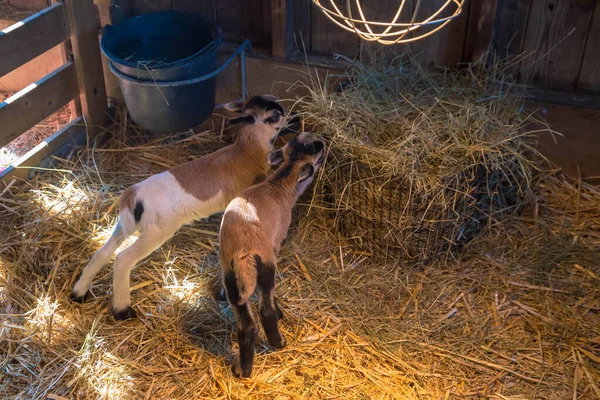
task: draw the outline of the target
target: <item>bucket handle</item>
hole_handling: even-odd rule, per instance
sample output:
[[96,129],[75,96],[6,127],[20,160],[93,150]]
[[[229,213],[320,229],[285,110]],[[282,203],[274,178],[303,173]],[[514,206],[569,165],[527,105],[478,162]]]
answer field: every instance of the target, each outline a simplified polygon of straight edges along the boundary
[[110,61],[109,63],[109,67],[112,73],[116,75],[119,78],[143,86],[166,87],[180,86],[193,84],[205,81],[214,77],[225,69],[236,56],[241,55],[242,75],[243,98],[245,99],[246,95],[245,72],[245,50],[247,47],[251,49],[251,42],[247,39],[242,42],[242,43],[236,50],[224,63],[208,74],[194,78],[185,80],[161,82],[162,81],[145,80],[141,80],[127,76],[116,69]]

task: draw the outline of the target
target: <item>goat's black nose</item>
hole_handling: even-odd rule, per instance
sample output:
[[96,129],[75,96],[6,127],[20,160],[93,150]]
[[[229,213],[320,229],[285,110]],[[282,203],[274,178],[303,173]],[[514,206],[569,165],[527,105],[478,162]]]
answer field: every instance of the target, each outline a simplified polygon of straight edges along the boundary
[[315,154],[320,152],[325,148],[325,144],[321,141],[318,140],[314,142],[313,141],[313,145],[315,150]]

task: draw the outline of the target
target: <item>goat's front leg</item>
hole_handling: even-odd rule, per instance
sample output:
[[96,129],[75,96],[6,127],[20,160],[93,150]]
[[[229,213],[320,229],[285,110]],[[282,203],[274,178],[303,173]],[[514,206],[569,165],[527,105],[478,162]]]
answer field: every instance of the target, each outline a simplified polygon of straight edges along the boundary
[[259,308],[260,316],[260,320],[270,345],[277,349],[285,347],[286,342],[279,329],[278,324],[278,320],[282,317],[282,313],[277,304],[274,293],[275,279],[275,272],[276,268],[273,263],[263,263],[257,266],[258,272],[257,282],[260,292],[259,300],[260,302]]
[[71,293],[71,297],[73,301],[81,303],[88,297],[90,287],[94,278],[104,265],[108,263],[113,254],[123,242],[126,238],[119,222],[115,228],[109,240],[95,253],[82,272],[77,282],[73,288]]
[[137,314],[131,306],[130,291],[130,273],[137,263],[149,255],[156,249],[162,245],[166,240],[172,236],[176,229],[171,229],[167,231],[161,231],[157,229],[153,231],[142,232],[138,240],[129,247],[116,255],[114,263],[113,278],[113,297],[112,312],[116,320],[123,320],[137,317]]

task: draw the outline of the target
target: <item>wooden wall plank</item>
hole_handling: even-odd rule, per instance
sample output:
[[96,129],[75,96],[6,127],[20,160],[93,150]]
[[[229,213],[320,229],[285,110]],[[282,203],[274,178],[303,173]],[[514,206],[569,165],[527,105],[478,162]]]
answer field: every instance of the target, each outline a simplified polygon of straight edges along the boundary
[[577,86],[578,90],[600,94],[600,1],[596,1],[596,4],[589,31],[580,73]]
[[[273,31],[272,0],[262,0],[262,8],[263,18],[262,35],[263,37],[261,46],[268,48],[272,53],[273,42],[272,38]],[[288,1],[284,0],[282,1]]]
[[301,52],[311,52],[311,14],[312,6],[311,8],[312,0],[291,0],[292,7],[293,29],[293,37],[295,49]]
[[530,10],[531,0],[499,0],[496,23],[495,45],[494,46],[496,53],[502,58],[512,55],[520,54],[523,50],[523,46]]
[[64,5],[60,3],[47,8],[7,28],[0,32],[0,77],[66,40],[69,36],[69,28],[67,22]]
[[5,145],[63,106],[77,95],[77,86],[75,66],[71,62],[62,66],[50,74],[0,103],[0,147]]
[[[360,42],[360,38],[356,34],[347,31],[336,25],[328,18],[324,14],[316,5],[312,4],[310,26],[310,35],[311,51],[330,55],[334,53],[340,53],[354,58],[358,52]],[[345,9],[345,5],[343,5],[342,9]]]
[[13,179],[31,179],[37,173],[42,172],[35,167],[47,168],[52,166],[54,156],[65,158],[75,146],[83,146],[86,142],[86,131],[84,122],[80,116],[72,121],[53,135],[43,141],[0,173],[0,180],[6,185],[10,183]]
[[156,11],[170,10],[172,7],[172,0],[129,0],[129,4],[131,13],[134,16]]
[[119,23],[123,20],[131,16],[130,0],[112,0],[112,6],[110,9],[110,13],[111,23],[114,25]]
[[218,0],[216,4],[217,6],[217,21],[223,30],[225,40],[240,42],[247,37],[255,47],[265,46],[264,27],[263,0]]
[[[428,68],[432,68],[437,66],[448,67],[456,67],[462,60],[464,45],[466,37],[469,15],[468,2],[464,4],[462,12],[460,16],[452,21],[439,31],[428,37],[415,42],[413,47],[423,50],[423,63]],[[446,0],[432,0],[428,1],[422,0],[417,14],[417,20],[422,21],[428,18],[440,9],[446,2]],[[443,17],[451,15],[456,8],[450,6],[438,17]]]
[[216,20],[216,0],[173,0],[173,9],[181,11],[189,12],[199,14],[210,18]]
[[[116,25],[126,18],[131,17],[131,11],[129,5],[129,0],[94,0],[94,3],[97,5],[100,19],[100,27],[102,28],[107,25]],[[55,2],[59,0],[50,0]]]
[[293,47],[293,9],[292,0],[271,0],[272,28],[272,53],[274,57],[281,58],[285,58],[290,55]]
[[532,4],[524,46],[525,51],[532,55],[522,65],[524,75],[531,78],[533,83],[548,89],[571,91],[575,90],[583,55],[585,43],[594,5],[592,1],[574,0],[532,0]]
[[92,0],[67,0],[66,4],[68,21],[71,32],[71,41],[79,91],[83,116],[86,122],[90,137],[101,131],[101,127],[109,122],[107,98],[98,37],[98,31],[95,16],[95,7]]
[[482,55],[492,49],[497,7],[498,0],[482,0],[478,1],[473,1],[469,2],[469,17],[463,57],[463,61],[475,61],[481,58]]

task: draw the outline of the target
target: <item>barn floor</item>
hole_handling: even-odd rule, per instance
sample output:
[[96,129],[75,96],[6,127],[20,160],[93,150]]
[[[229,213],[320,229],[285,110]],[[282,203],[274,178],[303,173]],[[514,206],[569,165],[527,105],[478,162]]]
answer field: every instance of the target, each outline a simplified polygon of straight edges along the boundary
[[524,216],[490,227],[490,232],[474,240],[456,259],[428,264],[378,264],[349,247],[326,229],[327,220],[312,209],[307,219],[308,204],[300,204],[295,211],[297,222],[280,260],[277,293],[285,315],[281,325],[289,347],[274,352],[260,340],[253,377],[245,380],[234,379],[230,372],[234,324],[230,309],[210,298],[209,287],[218,270],[217,242],[218,216],[186,227],[139,266],[132,274],[132,299],[141,319],[118,323],[107,313],[110,299],[110,268],[105,268],[95,281],[92,300],[82,306],[69,301],[70,288],[93,252],[106,240],[116,220],[115,199],[123,188],[152,174],[220,147],[230,134],[221,130],[221,119],[217,117],[207,131],[167,136],[149,136],[122,120],[112,127],[113,138],[65,160],[63,169],[37,178],[23,186],[0,190],[0,370],[0,398],[98,399],[219,399],[232,398],[281,399],[450,399],[461,398],[532,399],[600,398],[600,187],[563,182],[560,178],[549,178],[539,186],[537,207]]
[[597,156],[600,152],[600,110],[587,109],[535,101],[531,101],[527,103],[529,109],[543,110],[543,116],[554,130],[564,135],[553,137],[546,135],[540,137],[539,149],[547,157],[563,169],[565,173],[574,178],[580,177],[595,182],[600,182],[600,160]]

